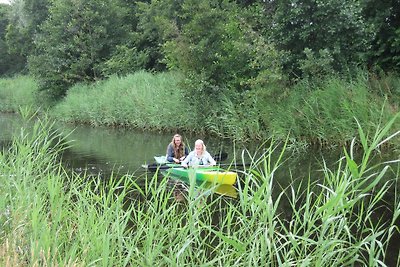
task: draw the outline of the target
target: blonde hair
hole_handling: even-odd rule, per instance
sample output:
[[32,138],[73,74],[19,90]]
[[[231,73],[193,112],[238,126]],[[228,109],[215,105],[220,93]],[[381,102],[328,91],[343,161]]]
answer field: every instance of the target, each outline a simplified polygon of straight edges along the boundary
[[204,140],[199,139],[195,141],[195,145],[198,144],[202,145],[203,151],[203,152],[206,151],[206,147],[203,141]]

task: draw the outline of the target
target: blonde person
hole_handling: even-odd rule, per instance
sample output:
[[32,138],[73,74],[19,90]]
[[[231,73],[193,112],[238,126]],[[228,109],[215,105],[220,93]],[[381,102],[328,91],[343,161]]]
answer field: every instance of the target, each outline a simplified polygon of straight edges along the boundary
[[195,144],[195,148],[194,151],[190,152],[188,156],[183,160],[181,164],[185,167],[192,166],[198,166],[202,165],[207,166],[211,166],[216,165],[216,161],[213,158],[206,150],[206,146],[205,146],[203,141],[199,139],[200,140],[196,140]]
[[182,136],[178,134],[175,134],[172,139],[171,143],[168,145],[167,150],[167,161],[170,162],[181,163],[182,160],[186,158],[186,157],[189,153],[187,148],[182,140]]

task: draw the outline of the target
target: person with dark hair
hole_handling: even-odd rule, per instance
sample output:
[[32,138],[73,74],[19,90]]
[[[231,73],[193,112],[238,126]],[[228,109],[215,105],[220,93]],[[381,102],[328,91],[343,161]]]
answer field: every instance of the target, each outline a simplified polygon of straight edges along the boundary
[[188,149],[182,140],[182,136],[178,134],[175,134],[172,139],[167,148],[167,161],[169,162],[173,162],[178,164],[186,158],[186,157],[189,153]]

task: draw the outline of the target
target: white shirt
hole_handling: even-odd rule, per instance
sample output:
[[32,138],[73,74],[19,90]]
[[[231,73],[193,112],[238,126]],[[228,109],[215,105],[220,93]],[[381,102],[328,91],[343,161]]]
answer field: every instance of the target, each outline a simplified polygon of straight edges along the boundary
[[186,157],[182,163],[183,166],[190,166],[209,165],[216,165],[216,162],[212,157],[207,151],[203,151],[202,155],[198,155],[197,156],[196,151],[191,151],[187,157]]

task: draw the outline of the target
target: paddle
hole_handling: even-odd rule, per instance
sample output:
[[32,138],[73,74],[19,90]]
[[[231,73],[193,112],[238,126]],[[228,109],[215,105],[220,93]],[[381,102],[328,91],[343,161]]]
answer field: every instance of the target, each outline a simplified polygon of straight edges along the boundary
[[[159,165],[155,164],[151,165],[142,165],[142,167],[150,171],[156,171],[157,169],[162,170],[164,170],[172,168],[185,168],[184,166],[177,164],[171,164],[173,163],[166,165]],[[231,167],[238,168],[246,166],[251,166],[251,164],[247,163],[243,164],[243,163],[239,164],[218,164],[212,167]],[[209,167],[211,166],[203,166],[205,167]],[[202,165],[198,166],[201,167],[201,166]]]
[[[146,165],[142,165],[142,167],[150,171],[155,171],[158,169],[162,170],[172,168],[178,168],[182,167],[183,169],[183,166],[176,164],[171,163],[171,164],[166,165],[154,164]],[[214,155],[213,158],[218,162],[223,161],[227,159],[228,155],[226,152],[222,152],[222,151],[219,153]]]
[[222,152],[222,151],[218,154],[216,154],[213,156],[214,160],[218,162],[219,161],[223,161],[227,159],[228,155],[226,152]]

